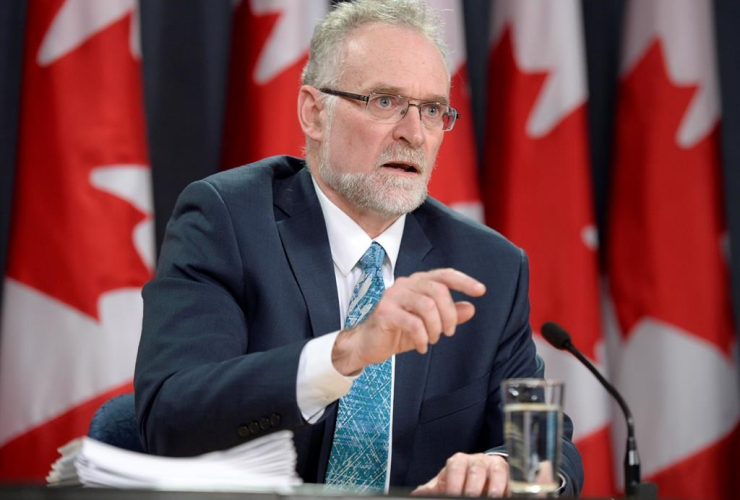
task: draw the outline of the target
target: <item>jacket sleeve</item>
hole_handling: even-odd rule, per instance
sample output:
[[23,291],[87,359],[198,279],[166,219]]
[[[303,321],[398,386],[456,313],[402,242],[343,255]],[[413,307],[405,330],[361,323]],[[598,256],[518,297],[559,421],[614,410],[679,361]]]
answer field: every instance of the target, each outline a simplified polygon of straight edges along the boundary
[[296,402],[296,382],[298,362],[305,340],[258,352],[250,352],[248,348],[250,339],[244,295],[244,268],[228,208],[217,190],[208,181],[199,181],[189,186],[180,197],[168,226],[155,278],[143,289],[144,319],[134,378],[138,427],[142,443],[148,452],[162,455],[187,456],[231,447],[258,436],[282,429],[295,429],[305,424]]
[[[506,378],[543,378],[545,374],[544,361],[537,355],[529,321],[528,278],[528,261],[523,251],[516,294],[501,345],[498,350],[495,362],[493,382],[498,385]],[[566,478],[565,489],[560,493],[564,496],[577,496],[580,492],[584,479],[583,468],[580,455],[572,441],[573,424],[568,415],[563,414],[562,458],[559,472]],[[500,396],[494,400],[497,408],[490,410],[502,412],[503,408],[502,396],[499,387],[493,387],[492,392]],[[505,444],[488,450],[487,453],[506,453]]]

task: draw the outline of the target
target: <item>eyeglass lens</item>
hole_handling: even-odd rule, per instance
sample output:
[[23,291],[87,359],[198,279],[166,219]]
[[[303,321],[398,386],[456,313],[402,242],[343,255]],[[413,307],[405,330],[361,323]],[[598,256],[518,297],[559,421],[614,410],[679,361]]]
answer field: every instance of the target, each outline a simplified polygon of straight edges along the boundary
[[381,94],[371,94],[367,102],[367,109],[373,117],[379,120],[396,122],[400,120],[408,111],[411,106],[418,107],[422,123],[428,128],[432,129],[441,128],[445,130],[451,129],[456,117],[454,111],[448,106],[439,103],[431,102],[416,104],[411,104],[408,99],[400,96]]

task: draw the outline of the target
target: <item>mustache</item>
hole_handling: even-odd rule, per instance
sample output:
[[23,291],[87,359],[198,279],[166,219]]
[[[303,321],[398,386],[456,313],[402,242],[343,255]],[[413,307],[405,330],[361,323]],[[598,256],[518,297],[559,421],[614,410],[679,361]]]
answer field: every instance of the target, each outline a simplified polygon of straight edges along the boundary
[[393,145],[382,151],[375,165],[375,170],[379,170],[383,164],[390,163],[407,163],[415,165],[421,174],[428,169],[428,164],[426,156],[423,151],[419,149],[401,145]]

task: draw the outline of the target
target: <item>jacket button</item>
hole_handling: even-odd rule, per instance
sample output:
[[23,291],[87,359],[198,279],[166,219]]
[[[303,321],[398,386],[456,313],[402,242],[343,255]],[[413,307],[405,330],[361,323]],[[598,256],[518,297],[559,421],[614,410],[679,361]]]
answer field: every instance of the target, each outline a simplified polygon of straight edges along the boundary
[[253,435],[257,435],[261,432],[259,424],[255,421],[253,421],[248,424],[248,428],[249,432]]
[[237,432],[240,437],[245,438],[249,436],[250,432],[247,426],[242,424],[238,427]]
[[264,417],[262,417],[259,422],[259,425],[262,430],[267,430],[270,426],[270,421],[268,418]]
[[279,414],[275,413],[271,415],[270,419],[270,423],[272,427],[278,427],[281,423],[281,417]]

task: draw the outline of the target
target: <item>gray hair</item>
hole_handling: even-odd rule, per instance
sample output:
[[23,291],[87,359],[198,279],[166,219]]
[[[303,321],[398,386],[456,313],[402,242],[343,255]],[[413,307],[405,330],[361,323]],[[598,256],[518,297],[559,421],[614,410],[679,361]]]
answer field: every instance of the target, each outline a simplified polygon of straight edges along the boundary
[[426,36],[438,49],[448,67],[447,48],[443,39],[443,23],[440,16],[422,0],[358,0],[354,2],[344,2],[337,5],[315,28],[310,45],[309,59],[302,72],[302,84],[317,87],[335,87],[341,80],[344,54],[344,43],[348,35],[354,30],[362,26],[375,23],[387,24],[411,28]]

